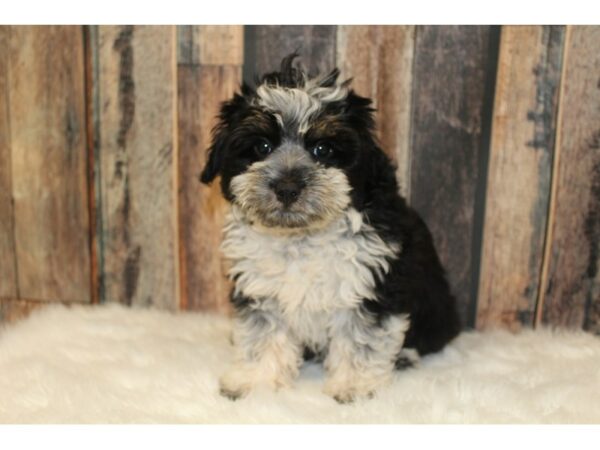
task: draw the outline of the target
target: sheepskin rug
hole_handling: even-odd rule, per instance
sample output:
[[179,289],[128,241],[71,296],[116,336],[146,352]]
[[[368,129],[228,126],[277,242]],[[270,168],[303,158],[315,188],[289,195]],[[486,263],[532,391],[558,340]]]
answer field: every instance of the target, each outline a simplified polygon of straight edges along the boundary
[[51,307],[35,312],[28,320],[0,329],[0,422],[5,423],[600,423],[600,338],[583,332],[527,331],[516,334],[501,331],[464,333],[441,353],[423,359],[419,368],[398,372],[394,384],[378,392],[375,398],[341,406],[321,392],[324,376],[321,365],[306,364],[293,388],[278,391],[258,390],[245,399],[233,402],[218,395],[218,378],[230,362],[232,353],[229,341],[231,322],[226,317],[196,313],[171,313],[110,305],[95,307]]

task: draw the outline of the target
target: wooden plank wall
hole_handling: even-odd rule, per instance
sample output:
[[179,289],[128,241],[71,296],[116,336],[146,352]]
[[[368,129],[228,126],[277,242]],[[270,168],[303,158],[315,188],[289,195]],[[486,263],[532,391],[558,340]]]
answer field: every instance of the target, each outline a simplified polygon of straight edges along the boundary
[[84,41],[82,28],[75,26],[19,27],[0,27],[0,163],[0,184],[3,192],[0,196],[0,256],[0,307],[3,318],[23,315],[39,304],[50,301],[88,303],[91,299],[91,288],[86,140],[85,90],[84,81]]
[[493,119],[493,128],[486,197],[485,226],[483,234],[484,243],[482,253],[477,319],[481,326],[500,324],[513,328],[532,324],[538,297],[549,202],[552,165],[564,32],[564,26],[506,26],[502,32]]
[[[80,27],[16,27],[11,30],[9,59],[10,137],[12,176],[12,194],[14,201],[14,226],[19,296],[34,300],[57,299],[65,301],[89,302],[90,298],[88,199],[87,194],[84,85],[83,36]],[[44,232],[37,232],[40,225],[44,227]]]
[[539,325],[564,325],[600,333],[600,278],[598,274],[600,223],[600,81],[600,61],[596,43],[600,40],[600,27],[566,26],[441,27],[431,26],[159,26],[22,27],[0,26],[0,322],[20,317],[40,305],[58,302],[111,302],[168,309],[210,309],[227,313],[229,288],[218,248],[226,206],[217,183],[208,188],[198,182],[220,103],[237,89],[242,79],[252,83],[256,75],[277,69],[282,57],[298,49],[302,63],[312,74],[338,66],[359,94],[373,98],[380,144],[396,164],[400,190],[428,222],[458,301],[463,322],[468,326],[518,328]]
[[0,249],[2,253],[0,260],[0,298],[11,299],[18,298],[17,286],[16,259],[14,240],[14,211],[12,197],[12,175],[10,131],[9,70],[9,59],[10,29],[6,27],[0,27],[0,92],[2,96],[0,100]]
[[207,187],[199,182],[199,174],[206,159],[206,151],[210,144],[210,130],[214,127],[220,104],[231,96],[241,83],[243,56],[243,26],[193,26],[181,27],[179,35],[178,78],[178,113],[180,154],[179,163],[179,215],[181,278],[181,307],[185,309],[211,309],[225,312],[230,310],[228,299],[230,287],[221,260],[219,250],[223,221],[227,205],[220,192],[219,182]]
[[598,269],[600,262],[600,53],[597,46],[600,41],[600,27],[595,26],[568,27],[565,46],[554,167],[548,231],[541,289],[542,293],[538,307],[540,323],[587,329],[600,334],[600,274]]
[[497,48],[493,26],[439,27],[418,27],[415,45],[413,91],[411,188],[409,201],[422,216],[430,228],[441,259],[447,271],[450,283],[457,298],[460,315],[464,324],[473,325],[476,302],[476,266],[480,250],[478,216],[482,207],[477,198],[485,188],[481,182],[488,151],[485,135],[488,128],[492,97],[487,94],[493,86]]
[[92,33],[91,49],[96,56],[91,88],[96,90],[93,121],[98,134],[96,157],[97,219],[99,224],[101,261],[99,271],[100,301],[149,306],[175,310],[179,307],[178,297],[179,283],[177,250],[178,246],[176,219],[177,202],[176,65],[176,31],[174,26],[99,26]]

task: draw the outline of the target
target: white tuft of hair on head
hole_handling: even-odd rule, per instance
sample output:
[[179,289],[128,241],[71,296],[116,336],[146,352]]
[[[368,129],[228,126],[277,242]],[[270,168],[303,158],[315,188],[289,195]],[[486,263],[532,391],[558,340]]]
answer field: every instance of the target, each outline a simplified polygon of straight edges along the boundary
[[257,88],[258,104],[274,114],[281,126],[296,126],[300,134],[305,133],[308,129],[312,118],[329,103],[343,100],[348,94],[348,88],[346,83],[337,83],[332,86],[323,86],[323,82],[329,75],[304,80],[304,85],[292,88],[264,83]]

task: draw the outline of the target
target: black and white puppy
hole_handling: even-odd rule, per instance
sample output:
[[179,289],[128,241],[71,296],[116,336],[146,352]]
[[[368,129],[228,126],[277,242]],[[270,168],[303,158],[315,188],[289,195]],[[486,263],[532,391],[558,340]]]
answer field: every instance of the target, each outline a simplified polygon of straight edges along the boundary
[[375,140],[372,103],[349,88],[349,82],[339,82],[337,68],[327,75],[311,78],[293,64],[296,53],[283,59],[280,71],[264,75],[255,90],[244,84],[239,94],[223,104],[201,180],[207,184],[220,174],[222,192],[232,206],[225,226],[222,250],[230,265],[228,271],[235,285],[231,298],[237,314],[233,337],[236,350],[236,364],[220,379],[221,393],[231,398],[243,396],[260,383],[276,388],[291,384],[307,354],[323,357],[327,375],[324,391],[342,403],[371,394],[391,379],[394,369],[414,364],[419,356],[439,350],[459,333],[459,323],[453,298],[426,224],[399,194],[394,168]]

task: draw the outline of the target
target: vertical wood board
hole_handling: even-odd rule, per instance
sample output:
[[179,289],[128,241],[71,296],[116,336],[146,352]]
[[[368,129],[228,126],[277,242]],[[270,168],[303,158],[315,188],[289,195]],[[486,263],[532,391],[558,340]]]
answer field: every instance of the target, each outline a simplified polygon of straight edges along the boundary
[[487,90],[493,88],[496,58],[492,26],[425,26],[417,28],[414,62],[411,167],[411,204],[422,216],[432,232],[439,255],[447,271],[451,286],[458,300],[460,316],[466,325],[473,325],[476,300],[476,268],[478,255],[477,202],[487,154],[484,137],[486,126],[487,107],[491,109],[491,94],[489,100]]
[[178,63],[189,65],[239,65],[243,64],[243,41],[244,27],[240,25],[204,25],[200,26],[177,26],[178,53]]
[[223,259],[220,250],[223,222],[228,206],[221,194],[218,180],[208,187],[200,183],[199,174],[204,166],[211,139],[211,130],[216,124],[216,119],[222,102],[229,99],[240,86],[243,61],[243,26],[187,26],[178,28],[178,46],[180,50],[178,73],[179,181],[179,204],[181,308],[215,310],[223,312],[230,312],[229,294],[231,286],[226,276]]
[[58,300],[70,302],[90,302],[90,271],[85,111],[83,34],[80,26],[16,26],[11,28],[9,73],[12,183],[14,201],[15,237],[20,297],[37,300]]
[[186,306],[191,309],[213,309],[223,311],[229,311],[228,299],[230,284],[227,280],[219,247],[221,242],[224,216],[229,207],[222,196],[218,179],[210,187],[200,183],[199,174],[206,162],[206,152],[210,144],[210,131],[215,124],[220,102],[230,97],[237,88],[241,79],[241,66],[209,67],[192,67],[180,66],[179,73],[180,179],[180,223],[183,290]]
[[481,328],[488,326],[502,326],[514,329],[533,325],[543,257],[543,248],[547,222],[554,141],[563,44],[564,26],[505,26],[502,31],[493,118],[493,126],[488,177],[484,233],[477,312],[477,325]]
[[541,323],[576,328],[582,328],[600,334],[600,275],[598,269],[600,261],[600,54],[597,47],[600,40],[600,26],[568,26],[565,44],[564,68],[561,89],[556,155],[550,215],[549,237],[547,241],[542,289],[539,311]]
[[12,172],[10,134],[9,81],[8,77],[9,73],[9,58],[10,26],[0,26],[0,298],[17,298],[18,294],[16,267],[16,258],[14,242],[14,212],[12,202]]
[[179,306],[176,210],[177,206],[176,183],[177,142],[176,137],[176,52],[175,28],[171,26],[99,26],[97,40],[97,103],[94,109],[94,122],[98,128],[98,173],[99,217],[101,233],[99,244],[102,248],[102,259],[100,268],[102,301],[119,302],[130,305],[152,306],[164,309],[175,309]]

